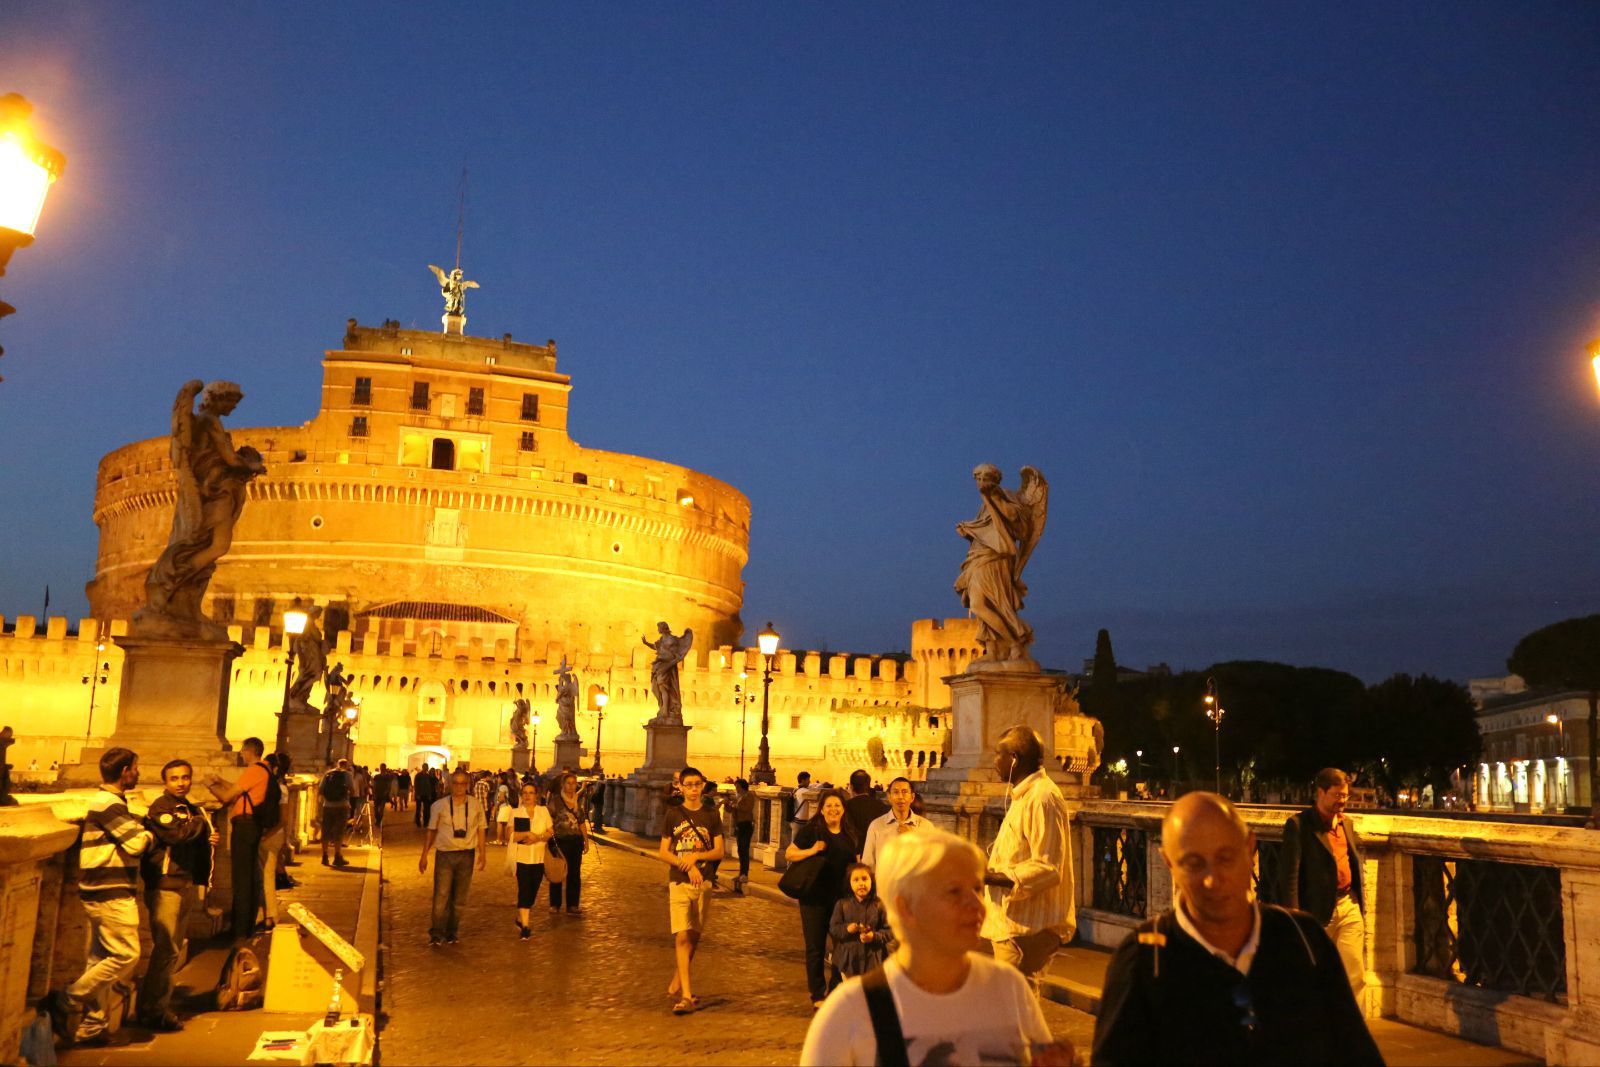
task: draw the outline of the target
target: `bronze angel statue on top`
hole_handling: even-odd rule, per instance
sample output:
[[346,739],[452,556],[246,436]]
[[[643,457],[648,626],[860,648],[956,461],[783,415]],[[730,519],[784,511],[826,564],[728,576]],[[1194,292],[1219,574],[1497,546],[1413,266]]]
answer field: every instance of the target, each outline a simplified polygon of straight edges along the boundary
[[481,288],[478,282],[464,279],[463,271],[457,267],[448,272],[435,265],[429,264],[429,268],[437,278],[445,304],[445,314],[459,316],[464,315],[465,290],[471,288]]
[[1028,654],[1034,638],[1032,629],[1020,616],[1027,590],[1021,576],[1045,526],[1048,500],[1048,483],[1036,467],[1024,466],[1021,471],[1021,487],[1014,494],[1001,487],[1001,471],[992,464],[980,464],[973,472],[981,498],[979,514],[971,521],[956,524],[957,533],[969,542],[969,549],[954,588],[979,625],[978,639],[985,651],[983,662],[1012,664],[1021,669],[1038,669]]
[[[134,615],[134,631],[165,636],[227,640],[227,631],[201,614],[201,601],[218,562],[229,550],[250,481],[267,472],[260,453],[248,446],[236,449],[220,418],[231,414],[243,396],[240,386],[231,382],[190,380],[179,389],[172,411],[170,457],[176,480],[176,505],[168,544],[146,578],[146,604]],[[197,394],[200,400],[198,412],[192,407]]]

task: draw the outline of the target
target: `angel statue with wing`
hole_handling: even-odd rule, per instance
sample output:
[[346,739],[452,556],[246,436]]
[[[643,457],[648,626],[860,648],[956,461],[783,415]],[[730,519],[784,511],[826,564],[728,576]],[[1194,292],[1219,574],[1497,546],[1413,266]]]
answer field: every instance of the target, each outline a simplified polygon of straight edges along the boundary
[[992,464],[980,464],[973,472],[981,498],[980,511],[973,520],[956,524],[957,533],[969,542],[969,549],[954,588],[979,625],[978,642],[984,647],[984,661],[992,663],[1011,663],[1023,669],[1038,669],[1028,655],[1034,636],[1031,627],[1019,616],[1027,591],[1021,575],[1045,525],[1049,486],[1038,469],[1026,465],[1021,471],[1021,488],[1013,494],[1001,486],[1001,471]]
[[555,701],[559,732],[557,741],[579,740],[579,735],[576,728],[576,706],[579,688],[577,679],[563,656],[560,666],[553,671],[557,679]]
[[681,635],[673,635],[668,624],[663,621],[658,623],[659,638],[655,643],[641,637],[643,643],[657,653],[652,665],[651,690],[660,710],[652,721],[659,724],[682,725],[682,703],[679,675],[679,667],[689,653],[693,640],[693,630],[687,627]]
[[[236,450],[220,418],[231,414],[243,396],[240,386],[231,382],[190,380],[181,387],[174,402],[171,419],[170,458],[176,481],[176,506],[168,544],[146,578],[146,604],[133,616],[136,633],[227,640],[227,631],[201,614],[201,601],[219,560],[228,552],[250,481],[266,472],[261,455],[247,445]],[[192,408],[197,394],[200,400],[198,412]]]
[[445,304],[446,315],[464,316],[465,289],[481,287],[478,282],[464,279],[463,271],[457,267],[448,272],[435,265],[429,264],[429,268],[437,278]]

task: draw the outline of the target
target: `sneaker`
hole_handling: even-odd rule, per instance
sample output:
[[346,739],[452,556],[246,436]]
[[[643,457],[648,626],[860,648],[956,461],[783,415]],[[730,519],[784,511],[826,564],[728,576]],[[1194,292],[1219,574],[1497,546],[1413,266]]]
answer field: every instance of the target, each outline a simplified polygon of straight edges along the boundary
[[344,857],[340,856],[334,860],[332,865],[336,867],[347,867],[351,865]]
[[520,940],[529,940],[532,934],[531,927],[525,926],[520,928]]
[[452,945],[459,944],[461,940],[459,936],[452,935],[446,938],[446,943]]
[[430,947],[437,947],[442,944],[442,940],[438,936],[430,935],[428,943]]
[[169,1011],[158,1016],[147,1017],[139,1019],[139,1024],[145,1028],[158,1033],[173,1033],[182,1031],[184,1027],[183,1023]]

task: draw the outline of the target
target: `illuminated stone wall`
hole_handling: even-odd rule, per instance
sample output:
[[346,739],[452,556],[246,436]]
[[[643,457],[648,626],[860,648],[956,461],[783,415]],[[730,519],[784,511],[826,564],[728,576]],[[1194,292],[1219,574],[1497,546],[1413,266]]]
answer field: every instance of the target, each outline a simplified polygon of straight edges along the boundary
[[[401,765],[428,758],[497,769],[510,765],[510,701],[524,695],[542,717],[537,736],[539,766],[550,765],[555,734],[553,665],[567,654],[576,665],[581,695],[577,726],[592,759],[598,716],[594,695],[604,688],[610,695],[601,735],[603,765],[609,773],[627,773],[643,761],[644,723],[657,711],[649,693],[651,652],[642,645],[624,655],[573,652],[554,643],[536,650],[525,640],[518,658],[510,642],[442,640],[436,653],[402,637],[345,632],[329,654],[329,663],[342,663],[354,693],[363,699],[355,756],[363,763]],[[781,652],[775,659],[770,698],[770,742],[780,781],[789,782],[802,768],[841,784],[852,768],[867,767],[881,782],[901,773],[918,780],[942,761],[949,729],[945,708],[917,705],[925,649],[914,644],[909,657]],[[0,641],[0,724],[13,726],[19,738],[10,759],[21,774],[37,759],[42,777],[52,761],[75,762],[88,734],[91,745],[103,744],[113,729],[122,655],[113,638],[126,632],[126,621],[82,619],[74,636],[63,618],[51,618],[42,633],[33,617],[22,615]],[[715,778],[738,774],[742,726],[746,771],[754,763],[760,736],[761,672],[757,650],[723,646],[693,651],[680,679],[692,761]],[[247,736],[274,738],[286,667],[281,628],[233,626],[230,633],[247,648],[234,665],[227,735],[235,746]],[[96,662],[109,663],[106,683],[96,688],[93,724],[89,723],[90,674]],[[735,688],[756,700],[737,702]],[[107,647],[96,659],[97,634]],[[917,624],[916,634],[939,630]]]

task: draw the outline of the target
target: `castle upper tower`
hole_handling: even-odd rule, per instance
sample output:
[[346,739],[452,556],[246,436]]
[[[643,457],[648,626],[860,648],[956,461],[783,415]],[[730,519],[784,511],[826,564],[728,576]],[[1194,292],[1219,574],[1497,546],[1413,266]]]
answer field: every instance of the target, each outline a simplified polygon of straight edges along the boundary
[[[422,649],[455,622],[515,632],[522,658],[543,658],[550,646],[590,652],[629,651],[659,618],[706,635],[705,647],[739,642],[743,566],[748,557],[749,503],[735,488],[704,474],[656,460],[582,448],[567,435],[571,379],[557,370],[556,346],[402,329],[393,321],[369,328],[351,319],[340,348],[325,353],[320,412],[302,427],[234,429],[234,442],[261,450],[269,473],[253,484],[234,544],[210,585],[207,608],[221,623],[268,624],[297,596],[326,607],[324,630],[401,625]],[[95,617],[127,617],[143,600],[142,579],[166,541],[172,477],[165,436],[117,448],[100,463],[94,515],[102,533],[96,575],[87,588]]]

